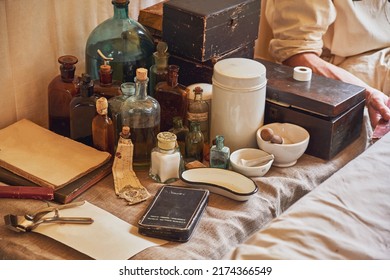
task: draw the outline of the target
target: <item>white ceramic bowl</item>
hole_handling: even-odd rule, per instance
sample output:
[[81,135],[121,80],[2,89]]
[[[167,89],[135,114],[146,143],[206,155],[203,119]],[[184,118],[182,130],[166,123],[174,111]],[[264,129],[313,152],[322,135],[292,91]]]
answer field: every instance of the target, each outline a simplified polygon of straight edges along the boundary
[[[269,153],[274,155],[275,159],[273,163],[274,166],[283,167],[288,167],[294,165],[297,161],[303,154],[306,150],[308,145],[310,136],[307,130],[300,126],[288,123],[270,123],[259,128],[256,134],[257,143],[259,148]],[[282,137],[284,141],[282,144],[277,144],[266,141],[263,140],[260,135],[261,131],[265,128],[270,128],[275,132],[273,133]]]
[[[242,174],[249,177],[259,177],[265,175],[269,170],[274,160],[274,156],[266,152],[259,149],[251,148],[245,148],[234,151],[230,156],[230,163],[233,170]],[[258,165],[252,166],[248,166],[242,161],[252,161],[266,156],[270,156],[268,157],[272,158],[265,163]]]

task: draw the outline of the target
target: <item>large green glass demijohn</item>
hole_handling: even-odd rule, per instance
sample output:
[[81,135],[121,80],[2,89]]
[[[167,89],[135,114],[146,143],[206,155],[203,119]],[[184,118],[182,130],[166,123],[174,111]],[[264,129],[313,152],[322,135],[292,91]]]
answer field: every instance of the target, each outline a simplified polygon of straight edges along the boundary
[[136,73],[136,69],[142,67],[148,69],[153,63],[153,53],[155,50],[153,39],[148,31],[139,23],[129,17],[128,12],[129,0],[112,0],[114,10],[114,14],[112,18],[108,19],[97,26],[90,34],[86,44],[86,72],[94,79],[99,79],[98,73],[99,68],[104,62],[102,58],[98,55],[97,50],[100,49],[107,57],[114,58],[110,64],[113,70],[113,80],[117,80],[123,82],[133,82]]

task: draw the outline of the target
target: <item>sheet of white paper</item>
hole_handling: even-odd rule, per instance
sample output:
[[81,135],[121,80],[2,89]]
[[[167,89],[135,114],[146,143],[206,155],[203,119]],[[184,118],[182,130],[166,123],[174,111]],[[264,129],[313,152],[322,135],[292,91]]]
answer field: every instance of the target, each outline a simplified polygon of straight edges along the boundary
[[[86,201],[82,206],[60,210],[59,213],[61,217],[90,217],[95,221],[90,225],[78,224],[42,224],[35,229],[33,231],[50,237],[95,259],[102,260],[124,260],[151,246],[161,245],[167,243],[167,241],[143,236],[138,233],[137,227],[131,225],[108,212]],[[53,216],[52,212],[46,216]]]

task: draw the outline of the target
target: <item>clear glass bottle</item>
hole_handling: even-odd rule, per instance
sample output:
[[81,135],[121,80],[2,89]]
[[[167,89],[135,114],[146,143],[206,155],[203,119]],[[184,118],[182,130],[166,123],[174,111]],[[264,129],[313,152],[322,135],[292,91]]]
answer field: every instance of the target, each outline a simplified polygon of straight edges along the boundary
[[92,135],[92,121],[96,113],[96,102],[97,98],[94,94],[94,86],[90,76],[84,73],[81,77],[79,84],[79,94],[72,99],[70,103],[70,134],[71,138],[75,140],[83,143],[90,146],[93,146]]
[[156,145],[156,137],[160,130],[160,105],[155,99],[147,95],[147,86],[148,84],[147,69],[143,68],[138,68],[135,83],[135,95],[128,98],[124,103],[121,110],[122,120],[122,125],[129,126],[132,132],[131,137],[134,147],[134,156],[133,161],[134,169],[142,169],[150,166],[150,155],[151,151]]
[[176,135],[170,132],[160,132],[157,136],[157,146],[152,150],[151,155],[151,166],[149,172],[149,176],[154,180],[161,183],[170,183],[175,181],[179,179],[180,172],[183,170],[184,166],[181,154],[178,146],[176,140]]
[[122,129],[121,108],[124,103],[126,99],[135,94],[135,83],[131,82],[125,82],[127,83],[122,83],[120,87],[122,95],[117,96],[109,99],[108,102],[108,114],[112,121],[114,125],[115,144],[119,141],[119,134],[121,133]]
[[167,51],[168,47],[166,43],[162,41],[159,41],[156,47],[157,51],[153,53],[154,59],[154,65],[151,66],[150,71],[150,94],[153,98],[155,95],[155,89],[156,85],[160,82],[167,81],[168,71],[168,64],[169,54]]
[[186,117],[187,109],[187,96],[189,92],[188,88],[178,83],[179,70],[179,66],[175,65],[168,65],[168,76],[167,81],[158,83],[156,87],[155,93],[155,97],[159,103],[161,107],[161,131],[167,131],[173,127],[173,117],[179,116],[183,119],[187,118]]
[[188,106],[187,116],[187,120],[189,125],[189,127],[192,122],[199,122],[200,124],[200,128],[203,134],[205,143],[209,143],[209,106],[207,102],[202,99],[203,89],[198,86],[193,89],[194,94],[194,98],[193,102],[190,102]]
[[129,17],[128,12],[129,0],[112,0],[114,10],[114,14],[112,18],[106,20],[97,26],[90,34],[87,41],[85,50],[86,54],[86,72],[91,75],[92,79],[98,79],[98,72],[99,66],[103,64],[102,58],[98,55],[97,50],[99,49],[105,54],[114,60],[110,64],[113,70],[113,79],[122,82],[130,82],[134,81],[136,69],[142,67],[149,69],[153,63],[153,54],[155,47],[152,36],[141,24]]
[[176,117],[173,118],[173,128],[172,128],[168,131],[171,132],[175,134],[177,138],[178,146],[179,144],[180,151],[183,156],[185,155],[185,140],[187,135],[189,131],[188,127],[183,124],[183,121],[181,117],[176,116]]
[[94,90],[96,95],[100,97],[104,97],[108,99],[117,96],[121,94],[120,88],[121,82],[117,81],[118,80],[113,80],[113,72],[112,68],[109,64],[109,60],[110,61],[114,60],[105,56],[104,55],[99,49],[98,53],[102,58],[105,64],[101,65],[100,64],[99,75],[99,79],[95,80],[94,81]]
[[224,146],[224,137],[221,135],[217,135],[216,138],[216,144],[211,147],[210,152],[210,167],[228,169],[229,165],[230,152],[230,148],[226,146]]
[[115,148],[114,131],[114,126],[112,121],[108,115],[108,103],[106,97],[100,97],[96,102],[96,107],[97,115],[93,118],[92,123],[92,130],[93,146],[99,150],[108,152],[112,155],[114,155]]
[[77,95],[77,88],[75,84],[75,72],[76,68],[75,65],[78,61],[77,57],[69,55],[65,55],[58,58],[58,62],[60,63],[60,74],[53,79],[48,86],[49,127],[50,130],[58,134],[68,137],[70,137],[70,113],[69,106],[73,97]]
[[190,130],[186,137],[185,146],[186,153],[185,156],[187,161],[197,160],[201,162],[203,161],[203,157],[204,139],[203,135],[200,129],[200,123],[198,122],[192,122],[190,126]]

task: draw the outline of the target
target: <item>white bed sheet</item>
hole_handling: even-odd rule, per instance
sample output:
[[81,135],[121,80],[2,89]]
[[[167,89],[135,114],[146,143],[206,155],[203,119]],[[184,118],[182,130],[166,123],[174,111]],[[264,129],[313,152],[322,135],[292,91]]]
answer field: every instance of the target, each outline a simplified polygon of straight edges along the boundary
[[275,219],[267,226],[253,235],[245,242],[229,253],[225,258],[242,259],[342,259],[390,259],[390,132],[359,156],[312,191]]

